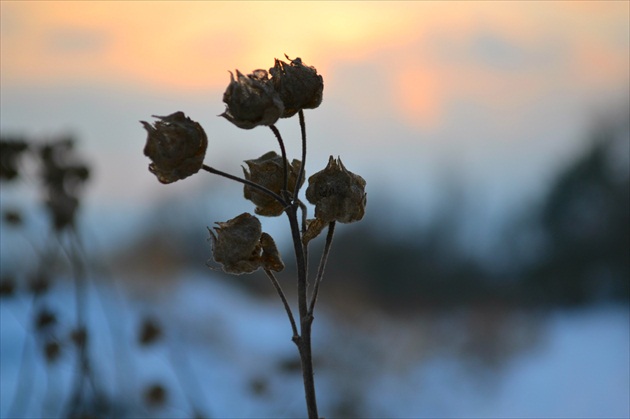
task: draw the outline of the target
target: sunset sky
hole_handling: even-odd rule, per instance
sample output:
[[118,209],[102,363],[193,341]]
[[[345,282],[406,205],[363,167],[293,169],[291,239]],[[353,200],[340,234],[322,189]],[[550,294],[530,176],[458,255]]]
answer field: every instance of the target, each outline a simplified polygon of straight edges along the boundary
[[[629,5],[628,1],[524,2],[109,2],[1,1],[1,44],[2,132],[42,136],[71,132],[81,141],[81,150],[96,167],[94,202],[99,205],[146,201],[166,192],[145,168],[149,161],[141,154],[145,136],[138,120],[182,110],[204,126],[211,141],[206,163],[239,174],[241,160],[256,157],[275,146],[268,130],[241,131],[216,115],[223,111],[222,94],[229,80],[229,71],[272,67],[274,58],[300,57],[325,77],[324,101],[321,108],[307,112],[311,157],[311,172],[323,167],[329,154],[341,155],[346,165],[366,177],[370,197],[405,194],[414,207],[451,175],[479,195],[485,209],[497,200],[508,206],[520,193],[544,188],[544,179],[582,147],[587,130],[598,115],[628,102],[629,54]],[[285,131],[290,152],[297,153],[297,120],[282,120],[277,126]],[[191,180],[190,185],[201,186],[205,180]],[[196,187],[171,185],[170,189]]]

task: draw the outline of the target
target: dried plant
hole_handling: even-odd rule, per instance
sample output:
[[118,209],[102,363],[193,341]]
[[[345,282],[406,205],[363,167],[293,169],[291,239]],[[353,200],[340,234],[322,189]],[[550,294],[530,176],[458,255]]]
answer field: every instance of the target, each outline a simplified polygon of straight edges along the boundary
[[[254,213],[263,216],[287,215],[294,249],[297,271],[298,317],[297,321],[275,273],[283,270],[284,264],[272,237],[262,230],[262,224],[256,216],[245,213],[225,222],[216,222],[217,226],[209,230],[215,260],[225,272],[238,275],[262,269],[271,281],[282,301],[292,328],[292,338],[300,355],[308,417],[313,419],[318,417],[312,358],[311,331],[318,294],[332,242],[336,223],[349,223],[361,220],[364,216],[366,203],[365,182],[363,178],[347,170],[340,160],[331,156],[327,167],[309,178],[305,196],[315,207],[314,218],[308,218],[306,205],[298,197],[305,178],[306,154],[306,130],[304,110],[317,108],[323,100],[323,79],[314,67],[306,66],[299,57],[292,60],[287,57],[289,63],[276,59],[274,67],[267,70],[258,69],[245,76],[236,69],[236,77],[231,73],[230,82],[223,96],[227,109],[220,115],[241,129],[252,129],[258,126],[268,126],[278,142],[281,154],[271,151],[258,158],[245,161],[244,178],[225,173],[203,163],[208,138],[201,126],[180,111],[160,118],[153,124],[141,121],[148,133],[144,154],[152,160],[149,169],[163,183],[171,183],[188,177],[202,170],[244,184],[244,197],[255,205]],[[287,158],[284,141],[275,124],[279,118],[289,118],[298,115],[301,132],[302,151],[301,160]],[[309,283],[307,267],[309,242],[327,228],[327,236],[314,283]]]

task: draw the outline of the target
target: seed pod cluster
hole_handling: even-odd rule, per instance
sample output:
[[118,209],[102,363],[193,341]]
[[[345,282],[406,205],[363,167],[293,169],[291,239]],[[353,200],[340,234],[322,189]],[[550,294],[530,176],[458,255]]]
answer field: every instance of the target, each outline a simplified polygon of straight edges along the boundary
[[322,76],[317,74],[317,70],[311,66],[305,66],[299,57],[293,60],[284,55],[290,61],[289,63],[276,59],[274,67],[270,69],[274,86],[281,98],[284,105],[284,112],[281,118],[287,118],[293,116],[301,109],[312,109],[316,108],[321,104],[323,97],[323,80]]
[[[245,161],[249,169],[243,167],[244,175],[246,179],[254,182],[280,195],[284,185],[284,163],[282,157],[271,151],[258,158]],[[284,210],[283,206],[275,199],[267,194],[261,192],[250,186],[244,185],[244,197],[256,204],[255,214],[266,216],[278,216],[282,214]],[[301,165],[300,160],[294,159],[288,167],[287,179],[289,193],[294,191],[296,186],[297,178]],[[303,184],[304,178],[299,185]]]
[[236,78],[230,73],[231,80],[223,96],[223,101],[227,106],[226,111],[221,115],[240,128],[247,129],[251,129],[259,125],[273,125],[284,112],[284,106],[278,94],[274,89],[268,77],[268,71],[259,69],[246,76],[236,70]]
[[323,95],[323,79],[314,67],[304,65],[299,57],[293,60],[287,57],[289,63],[276,59],[274,66],[267,71],[261,69],[253,71],[252,74],[244,75],[236,69],[236,78],[230,73],[231,80],[223,96],[223,101],[226,105],[226,111],[221,115],[240,128],[251,129],[260,125],[272,125],[280,118],[287,118],[292,116],[302,109],[315,109],[321,104]]
[[140,121],[148,133],[147,141],[143,153],[152,160],[148,169],[156,176],[161,183],[168,184],[188,177],[198,172],[202,167],[208,143],[206,134],[200,124],[185,116],[183,112],[179,111],[167,116],[153,116],[159,120],[152,125],[144,121]]
[[331,155],[327,167],[323,170],[312,175],[309,179],[309,185],[306,191],[306,197],[311,204],[315,205],[315,217],[325,223],[336,221],[343,223],[349,223],[361,220],[365,213],[366,197],[365,188],[366,182],[362,177],[347,170],[339,158],[335,160]]
[[284,270],[284,266],[274,241],[267,233],[263,233],[260,221],[254,216],[248,213],[244,213],[226,222],[218,222],[214,232],[208,227],[213,245],[214,260],[221,265],[225,272],[235,274],[251,273],[260,268],[276,271]]

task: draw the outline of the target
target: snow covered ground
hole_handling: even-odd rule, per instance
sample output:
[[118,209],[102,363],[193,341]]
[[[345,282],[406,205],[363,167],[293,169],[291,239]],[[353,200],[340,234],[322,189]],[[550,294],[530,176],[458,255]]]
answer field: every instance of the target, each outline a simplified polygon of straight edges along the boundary
[[[380,313],[368,314],[360,326],[322,310],[314,322],[314,355],[320,414],[326,417],[453,418],[628,418],[630,414],[630,318],[628,305],[533,315],[526,313],[473,313],[466,311],[419,316],[403,320]],[[206,417],[223,418],[276,417],[301,417],[305,411],[299,364],[286,315],[279,301],[258,299],[225,282],[192,273],[167,290],[140,296],[103,283],[91,287],[88,315],[93,369],[103,391],[116,403],[117,415],[132,417],[192,418],[193,406]],[[2,300],[0,308],[0,417],[57,417],[63,409],[72,382],[75,366],[71,348],[62,345],[61,359],[47,367],[30,332],[32,309],[42,304],[57,313],[59,336],[74,323],[74,296],[71,285],[58,283],[43,300],[35,303],[21,295]],[[163,326],[164,338],[152,345],[140,347],[137,336],[141,321],[146,315],[158,320]],[[167,389],[165,406],[150,409],[143,404],[143,391],[152,383],[160,383]]]

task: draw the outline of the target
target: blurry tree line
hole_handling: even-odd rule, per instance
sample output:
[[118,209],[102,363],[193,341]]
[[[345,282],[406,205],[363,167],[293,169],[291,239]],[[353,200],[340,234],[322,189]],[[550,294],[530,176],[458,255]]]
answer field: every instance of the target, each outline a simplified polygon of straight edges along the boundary
[[[456,220],[446,219],[427,228],[410,232],[404,236],[384,238],[369,230],[369,224],[347,236],[341,235],[335,241],[335,254],[331,261],[331,273],[338,273],[325,286],[333,288],[336,281],[351,283],[368,295],[371,301],[393,308],[403,309],[483,303],[511,304],[521,306],[574,306],[606,301],[628,302],[630,294],[630,136],[626,119],[620,123],[607,123],[595,130],[584,152],[558,173],[542,200],[527,209],[504,236],[503,243],[508,250],[508,268],[498,272],[452,245],[452,230]],[[536,257],[524,258],[518,253],[524,250],[518,242],[528,242]]]

